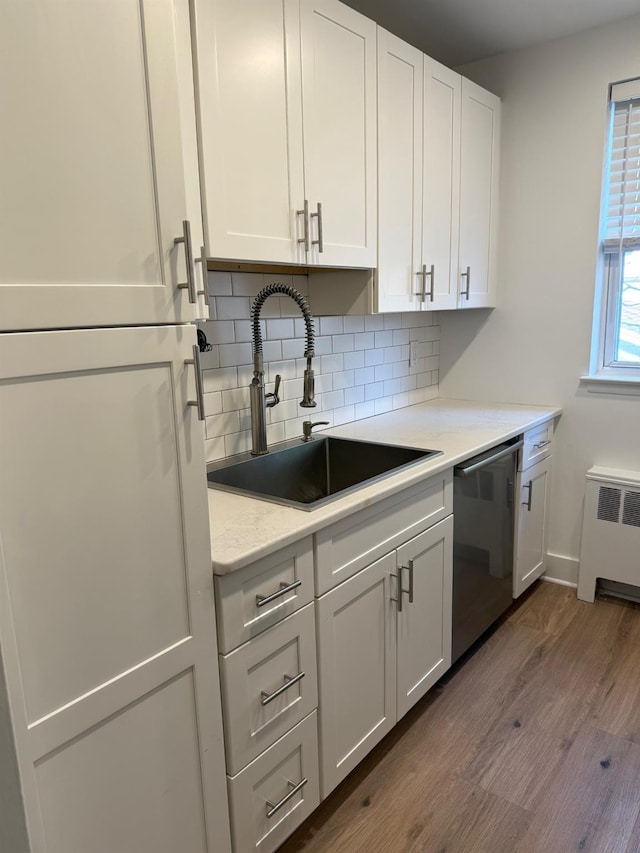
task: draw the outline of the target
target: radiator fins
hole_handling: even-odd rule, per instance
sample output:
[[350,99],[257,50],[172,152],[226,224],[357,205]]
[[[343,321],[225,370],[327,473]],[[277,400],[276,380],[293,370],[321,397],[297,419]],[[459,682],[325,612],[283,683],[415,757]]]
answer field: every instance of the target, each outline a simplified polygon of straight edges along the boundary
[[[597,516],[598,520],[631,526],[640,527],[640,492],[626,491],[616,488],[601,486],[599,490]],[[622,508],[622,518],[619,517]]]

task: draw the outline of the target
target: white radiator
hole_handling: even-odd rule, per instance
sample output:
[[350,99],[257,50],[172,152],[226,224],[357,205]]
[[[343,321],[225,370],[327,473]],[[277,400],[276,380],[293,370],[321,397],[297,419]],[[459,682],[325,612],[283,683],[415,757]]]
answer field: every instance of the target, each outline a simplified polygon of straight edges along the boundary
[[593,467],[587,473],[578,586],[578,599],[593,602],[598,578],[636,587],[640,597],[640,472],[600,467]]

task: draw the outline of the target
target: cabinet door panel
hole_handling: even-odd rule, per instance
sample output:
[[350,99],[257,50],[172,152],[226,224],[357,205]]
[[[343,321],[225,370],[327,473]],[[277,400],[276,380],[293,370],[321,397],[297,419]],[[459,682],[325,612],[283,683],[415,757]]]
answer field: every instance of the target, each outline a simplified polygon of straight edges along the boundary
[[547,516],[548,493],[550,486],[550,478],[551,456],[518,475],[521,477],[520,500],[518,511],[518,520],[516,550],[516,562],[514,576],[514,597],[518,596],[543,574],[546,566]]
[[378,223],[378,311],[414,311],[420,307],[418,294],[422,290],[421,265],[422,133],[422,76],[423,56],[421,52],[378,27]]
[[408,593],[403,593],[403,609],[398,614],[398,666],[397,673],[398,695],[398,718],[402,717],[451,666],[452,561],[453,517],[450,516],[398,549],[398,565],[404,589],[409,589],[410,577],[413,573],[413,603],[410,603]]
[[426,306],[436,310],[451,309],[457,306],[457,266],[459,242],[460,146],[460,113],[461,79],[459,75],[426,56],[424,62],[424,156],[422,243],[422,259],[428,270],[433,266],[433,300]]
[[178,284],[187,280],[184,246],[173,244],[186,218],[191,221],[194,254],[201,243],[199,198],[192,190],[197,178],[195,135],[182,127],[194,123],[192,84],[183,71],[190,58],[188,0],[96,0],[90,3],[68,3],[61,0],[28,1],[0,5],[0,120],[4,129],[0,139],[0,254],[3,260],[0,281],[0,324],[3,329],[15,329],[185,321],[197,318],[197,311]]
[[[182,720],[174,742],[158,758],[178,780],[187,772],[182,747],[190,739],[202,747],[202,766],[188,784],[198,781],[208,832],[217,832],[224,847],[224,821],[214,831],[212,827],[224,814],[223,756],[202,431],[195,409],[186,404],[196,392],[192,365],[185,364],[195,342],[194,327],[154,327],[0,334],[0,470],[0,640],[28,823],[33,834],[41,824],[40,812],[82,813],[77,773],[105,778],[106,802],[116,801],[126,810],[108,766],[91,765],[97,756],[127,763],[109,732],[118,732],[120,724],[102,724],[130,707],[122,719],[134,721],[132,732],[156,724],[157,715],[175,716],[175,691],[164,687],[191,670],[197,714]],[[134,793],[148,813],[162,798],[152,784],[153,772],[141,770],[138,778],[148,789]],[[50,849],[89,849],[74,836],[65,847],[64,832]],[[179,798],[174,806],[189,824],[195,808]],[[163,737],[151,737],[140,750],[163,749]],[[105,733],[101,748],[91,744],[98,731]],[[124,795],[135,783],[122,782]],[[121,849],[115,841],[103,849]],[[59,791],[48,790],[54,779]],[[153,702],[139,701],[153,693]]]
[[389,731],[396,721],[395,676],[396,640],[395,604],[391,600],[391,580],[395,567],[395,552],[385,556],[322,597],[317,601],[322,797],[326,796],[362,759],[370,750]]
[[[301,31],[304,126],[305,193],[313,214],[321,202],[324,249],[320,254],[318,244],[312,247],[309,260],[318,264],[371,267],[376,265],[376,24],[336,0],[305,0],[301,6]],[[318,218],[311,217],[312,239],[318,240]]]
[[[460,188],[460,232],[459,275],[465,274],[468,266],[470,271],[469,282],[465,275],[461,280],[458,306],[462,308],[495,306],[498,194],[499,180],[500,118],[500,99],[468,80],[462,79],[461,165]],[[469,297],[462,294],[469,287]]]
[[297,229],[302,223],[295,210],[303,208],[304,194],[302,167],[302,119],[298,3],[290,0],[196,0],[197,65],[199,85],[201,164],[207,252],[210,257],[289,262],[302,262],[306,260],[303,246],[297,243]]

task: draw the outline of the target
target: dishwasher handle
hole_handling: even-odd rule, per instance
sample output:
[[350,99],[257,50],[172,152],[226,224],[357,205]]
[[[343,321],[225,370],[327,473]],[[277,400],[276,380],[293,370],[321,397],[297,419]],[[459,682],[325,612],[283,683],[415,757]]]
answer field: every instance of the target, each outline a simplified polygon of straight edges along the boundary
[[524,445],[524,440],[522,439],[508,445],[500,445],[495,448],[495,452],[487,451],[491,455],[481,454],[454,468],[454,475],[458,477],[465,477],[470,475],[504,457],[512,454]]

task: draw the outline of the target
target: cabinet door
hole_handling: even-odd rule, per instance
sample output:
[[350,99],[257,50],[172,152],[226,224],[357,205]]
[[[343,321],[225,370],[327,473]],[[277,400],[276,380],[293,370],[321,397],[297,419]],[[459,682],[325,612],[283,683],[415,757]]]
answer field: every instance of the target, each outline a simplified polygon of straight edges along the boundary
[[351,771],[396,722],[396,682],[395,678],[396,638],[395,604],[391,599],[395,592],[395,551],[377,561],[317,600],[318,660],[320,707],[321,778],[323,799]]
[[547,516],[548,495],[550,486],[550,476],[551,456],[519,474],[521,498],[518,513],[514,583],[514,597],[518,596],[543,574],[546,566]]
[[500,124],[500,99],[463,77],[462,85],[460,211],[459,287],[458,308],[495,307],[499,174]]
[[397,649],[398,660],[397,667],[398,718],[402,717],[451,666],[452,563],[453,535],[453,515],[408,542],[397,551],[398,569],[402,583],[402,610],[398,612]]
[[200,148],[206,242],[209,257],[288,262],[306,262],[304,246],[296,241],[303,236],[304,221],[295,211],[303,208],[302,119],[299,20],[299,0],[195,0]]
[[184,322],[198,318],[197,305],[190,303],[188,289],[178,287],[187,280],[187,268],[198,277],[182,243],[173,243],[183,235],[183,220],[190,220],[193,255],[197,256],[202,242],[189,33],[189,0],[97,0],[87,3],[70,3],[63,0],[28,0],[0,4],[0,206],[0,328],[9,330],[145,323]]
[[[0,336],[0,641],[31,844],[34,851],[122,853],[228,850],[228,829],[202,431],[195,408],[187,405],[195,394],[193,366],[185,364],[196,340],[194,327],[155,327],[21,333]],[[8,700],[0,695],[0,715]]]
[[433,295],[427,304],[428,308],[439,310],[455,308],[457,303],[458,278],[460,164],[460,133],[461,79],[459,75],[429,57],[424,57],[424,156],[422,239],[422,261],[429,275],[425,290]]
[[305,197],[309,200],[311,215],[310,225],[312,244],[309,258],[312,263],[324,265],[376,267],[377,186],[376,121],[376,24],[337,0],[301,0],[301,33],[304,128]]
[[423,290],[421,262],[422,138],[422,76],[423,56],[420,51],[378,27],[378,298],[377,311],[417,311],[425,299],[418,296]]

